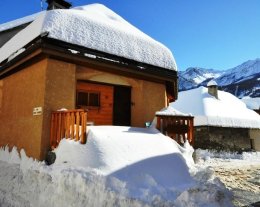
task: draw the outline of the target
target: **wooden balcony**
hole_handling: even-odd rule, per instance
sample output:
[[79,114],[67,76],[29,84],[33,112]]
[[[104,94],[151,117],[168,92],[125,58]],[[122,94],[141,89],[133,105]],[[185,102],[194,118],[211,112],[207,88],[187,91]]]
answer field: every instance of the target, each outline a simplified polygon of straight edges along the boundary
[[182,144],[187,139],[192,146],[194,146],[194,139],[193,130],[194,122],[193,124],[194,118],[193,116],[170,116],[160,115],[156,115],[157,117],[157,129],[158,129],[164,134],[170,137],[180,144]]
[[67,139],[71,139],[76,141],[80,141],[80,143],[85,144],[86,142],[86,137],[87,117],[87,113],[86,111],[82,109],[77,109],[79,110],[74,110],[56,111],[52,112],[51,119],[51,131],[50,140],[51,148],[53,149],[57,147],[61,139],[65,138]]

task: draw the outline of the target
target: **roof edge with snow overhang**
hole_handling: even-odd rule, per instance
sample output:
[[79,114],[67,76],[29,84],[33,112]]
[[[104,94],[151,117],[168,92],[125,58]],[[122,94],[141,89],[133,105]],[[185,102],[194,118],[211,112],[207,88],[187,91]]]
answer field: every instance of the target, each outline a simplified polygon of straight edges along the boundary
[[48,37],[102,52],[146,64],[169,70],[178,70],[173,55],[169,49],[142,32],[127,22],[122,18],[109,9],[102,5],[98,4],[93,4],[87,6],[66,10],[59,10],[47,11],[40,13],[32,23],[18,33],[4,45],[0,49],[0,62],[6,61],[10,56],[18,51],[42,33],[48,32],[49,33]]
[[218,91],[219,98],[217,99],[210,95],[207,88],[202,86],[198,88],[192,89],[187,91],[179,92],[177,101],[171,104],[171,106],[180,111],[184,113],[189,113],[193,114],[194,118],[194,126],[211,126],[222,127],[243,128],[260,129],[260,117],[257,113],[252,110],[248,109],[244,103],[239,99],[233,95],[227,92],[222,91]]
[[192,117],[192,114],[187,114],[182,112],[175,109],[171,106],[167,106],[169,107],[166,107],[155,113],[156,116],[188,116]]
[[135,75],[133,76],[143,77],[143,79],[150,80],[157,82],[171,82],[177,78],[177,72],[172,70],[166,70],[162,68],[155,66],[142,63],[124,58],[80,46],[47,37],[48,33],[43,33],[25,46],[25,47],[18,51],[9,58],[9,60],[4,62],[0,67],[0,79],[1,79],[13,73],[17,70],[15,65],[25,62],[29,61],[28,57],[30,56],[30,58],[35,57],[31,54],[35,53],[36,56],[58,58],[58,59],[81,65],[92,65],[90,66],[106,69],[113,69],[114,72],[120,72],[121,75],[125,73]]

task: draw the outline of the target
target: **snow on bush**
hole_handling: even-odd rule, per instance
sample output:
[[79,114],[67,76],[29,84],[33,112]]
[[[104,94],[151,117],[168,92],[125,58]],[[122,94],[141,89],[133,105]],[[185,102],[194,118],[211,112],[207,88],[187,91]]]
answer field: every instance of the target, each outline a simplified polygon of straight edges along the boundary
[[[0,148],[0,205],[5,206],[210,206],[232,206],[231,201],[232,197],[224,187],[213,176],[208,170],[204,171],[194,168],[187,168],[187,157],[191,155],[192,147],[182,148],[174,141],[152,130],[148,133],[137,128],[131,129],[124,127],[117,128],[101,127],[94,128],[89,133],[87,145],[83,145],[69,140],[62,140],[60,146],[56,149],[57,159],[53,165],[48,166],[43,162],[39,162],[27,157],[23,150],[19,154],[14,147],[10,153],[8,147]],[[96,163],[89,161],[93,159]]]

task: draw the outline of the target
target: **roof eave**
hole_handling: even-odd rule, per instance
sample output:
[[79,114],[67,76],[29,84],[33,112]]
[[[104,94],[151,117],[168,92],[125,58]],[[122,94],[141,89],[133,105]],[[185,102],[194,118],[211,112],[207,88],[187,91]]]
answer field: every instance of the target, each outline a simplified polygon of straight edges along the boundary
[[[0,79],[8,74],[13,66],[30,55],[32,53],[38,49],[41,49],[41,52],[50,57],[61,59],[66,61],[75,63],[80,64],[88,63],[92,65],[105,65],[116,70],[121,70],[122,72],[126,72],[133,73],[149,77],[153,77],[156,79],[166,81],[173,81],[177,79],[177,71],[147,64],[114,55],[81,46],[50,38],[47,37],[47,34],[42,34],[23,47],[25,51],[18,55],[10,61],[6,60],[0,64]],[[77,53],[72,53],[71,50],[77,51]]]
[[[159,78],[162,78],[167,81],[170,81],[177,78],[177,73],[176,71],[140,62],[115,55],[110,54],[100,51],[88,48],[74,44],[69,43],[55,39],[44,37],[43,40],[43,46],[42,44],[43,49],[49,50],[48,53],[55,52],[53,51],[59,52],[59,55],[63,54],[66,56],[68,55],[77,59],[86,60],[90,62],[98,64],[99,63],[105,64],[113,68],[124,68],[124,71],[128,69],[136,73],[147,75],[153,75]],[[79,53],[74,54],[69,50],[77,51]],[[96,57],[92,59],[90,56]],[[51,54],[54,55],[56,54]]]

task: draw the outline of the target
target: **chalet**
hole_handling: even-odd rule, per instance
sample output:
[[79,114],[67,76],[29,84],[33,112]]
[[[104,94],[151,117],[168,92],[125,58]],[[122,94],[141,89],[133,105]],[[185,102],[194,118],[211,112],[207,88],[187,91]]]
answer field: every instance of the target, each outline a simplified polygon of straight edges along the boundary
[[226,150],[236,151],[245,150],[252,150],[250,149],[260,150],[260,116],[252,110],[248,109],[242,101],[231,94],[223,91],[218,90],[216,82],[210,81],[207,86],[209,88],[201,87],[187,91],[181,92],[179,94],[178,100],[170,105],[181,112],[190,113],[194,116],[194,130],[195,148]]
[[[177,98],[177,67],[173,56],[169,49],[133,26],[105,6],[98,4],[84,6],[70,9],[59,9],[43,11],[33,15],[0,25],[0,146],[16,146],[20,149],[24,148],[29,156],[42,160],[51,146],[50,137],[56,131],[51,131],[51,117],[53,112],[64,107],[70,110],[79,109],[87,110],[87,123],[97,125],[119,125],[143,127],[146,122],[152,120],[155,112],[166,106]],[[50,1],[49,9],[57,8],[63,1]],[[62,4],[65,8],[70,5]]]

